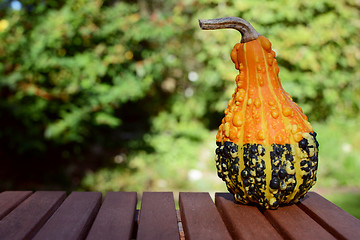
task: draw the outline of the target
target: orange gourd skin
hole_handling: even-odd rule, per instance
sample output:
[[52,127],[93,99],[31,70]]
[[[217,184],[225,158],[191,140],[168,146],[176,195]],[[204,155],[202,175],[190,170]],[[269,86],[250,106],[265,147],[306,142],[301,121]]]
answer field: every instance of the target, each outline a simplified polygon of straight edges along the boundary
[[275,57],[275,53],[271,48],[270,40],[261,35],[257,39],[244,43],[237,43],[231,53],[231,58],[239,72],[236,78],[236,87],[235,92],[230,100],[216,138],[217,145],[216,154],[216,161],[218,174],[226,183],[228,189],[234,196],[236,201],[243,203],[254,202],[267,209],[275,209],[279,206],[294,203],[304,196],[315,182],[318,163],[318,143],[316,139],[316,135],[302,110],[283,89],[278,76],[279,70]]

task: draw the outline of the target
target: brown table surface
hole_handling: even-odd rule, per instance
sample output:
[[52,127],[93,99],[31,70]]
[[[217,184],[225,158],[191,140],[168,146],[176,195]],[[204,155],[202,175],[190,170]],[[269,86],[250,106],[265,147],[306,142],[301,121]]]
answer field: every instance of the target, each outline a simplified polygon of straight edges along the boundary
[[179,210],[175,208],[174,196],[173,192],[144,192],[142,196],[141,207],[137,209],[138,196],[136,192],[108,192],[104,197],[98,192],[73,192],[68,195],[63,191],[5,191],[0,194],[0,239],[67,239],[145,239],[158,240],[185,239],[202,240],[217,239],[221,240],[234,239],[360,239],[360,221],[315,192],[310,192],[300,203],[291,206],[281,207],[277,210],[267,210],[263,211],[254,206],[247,206],[234,203],[232,195],[228,193],[216,193],[213,201],[208,192],[179,192]]

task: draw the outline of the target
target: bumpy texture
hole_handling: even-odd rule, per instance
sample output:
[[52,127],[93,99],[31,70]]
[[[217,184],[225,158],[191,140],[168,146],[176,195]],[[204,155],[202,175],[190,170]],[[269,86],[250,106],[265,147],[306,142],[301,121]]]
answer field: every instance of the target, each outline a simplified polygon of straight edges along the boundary
[[261,36],[249,42],[236,44],[231,53],[231,58],[239,72],[236,78],[236,88],[227,108],[216,138],[218,147],[216,151],[216,162],[219,177],[225,181],[228,189],[234,196],[236,201],[243,203],[254,202],[267,209],[275,209],[279,206],[296,202],[315,184],[318,161],[318,143],[316,139],[316,135],[302,110],[283,89],[278,76],[279,70],[275,57],[275,53],[271,48],[271,42],[266,38]]

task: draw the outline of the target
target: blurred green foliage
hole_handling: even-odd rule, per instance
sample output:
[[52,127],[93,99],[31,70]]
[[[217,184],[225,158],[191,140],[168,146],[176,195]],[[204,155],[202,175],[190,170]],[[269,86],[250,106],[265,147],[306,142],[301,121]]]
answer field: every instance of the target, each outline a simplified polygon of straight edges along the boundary
[[[23,0],[21,10],[15,10],[10,7],[11,1],[7,0],[0,3],[0,121],[1,167],[0,175],[4,177],[0,189],[55,185],[63,187],[102,191],[117,190],[184,189],[209,188],[204,182],[218,183],[212,158],[215,147],[215,132],[235,86],[234,79],[237,73],[229,56],[232,46],[240,40],[240,34],[234,30],[204,31],[199,30],[197,19],[227,16],[239,16],[249,21],[263,35],[269,38],[277,55],[283,85],[312,121],[317,121],[325,136],[324,142],[334,136],[321,125],[334,118],[356,118],[360,110],[360,65],[360,44],[359,1],[351,0],[296,0],[266,1],[253,0],[239,1],[232,0],[138,1],[104,1],[98,0],[50,1]],[[343,172],[337,177],[335,165],[328,167],[328,173],[340,179]],[[360,184],[349,180],[336,180],[340,184]],[[356,160],[342,160],[351,167]],[[207,169],[213,169],[214,173],[207,175]],[[330,144],[337,145],[338,137]],[[207,180],[197,181],[199,177]]]
[[343,186],[360,186],[360,175],[357,173],[360,168],[360,148],[356,147],[360,145],[360,136],[359,121],[358,119],[346,120],[337,118],[329,121],[326,125],[317,123],[312,126],[317,130],[318,136],[318,142],[323,143],[321,146],[321,157],[319,166],[318,177],[322,187],[335,188]]

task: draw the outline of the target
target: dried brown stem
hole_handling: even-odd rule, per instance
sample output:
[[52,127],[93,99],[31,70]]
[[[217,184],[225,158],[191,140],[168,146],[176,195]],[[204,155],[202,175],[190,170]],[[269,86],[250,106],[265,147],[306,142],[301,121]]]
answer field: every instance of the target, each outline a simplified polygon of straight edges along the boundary
[[199,24],[201,29],[206,30],[212,30],[230,28],[238,30],[241,33],[242,37],[241,42],[243,43],[251,41],[257,39],[260,35],[253,27],[250,23],[240,18],[236,17],[224,17],[226,18],[208,19],[199,19]]

